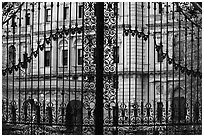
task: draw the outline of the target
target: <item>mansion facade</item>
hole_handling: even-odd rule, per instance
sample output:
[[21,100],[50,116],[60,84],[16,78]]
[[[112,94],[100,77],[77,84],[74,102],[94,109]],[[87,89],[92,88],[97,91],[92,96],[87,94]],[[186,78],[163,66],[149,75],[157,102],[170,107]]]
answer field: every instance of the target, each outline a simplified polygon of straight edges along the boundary
[[[87,74],[87,68],[85,62],[89,62],[89,65],[94,66],[94,47],[90,51],[86,51],[88,45],[95,47],[95,39],[91,37],[89,42],[85,41],[85,37],[89,33],[83,32],[83,22],[87,23],[88,17],[83,14],[86,14],[85,5],[83,8],[83,3],[47,3],[42,3],[33,5],[29,3],[25,3],[19,13],[8,23],[8,27],[3,28],[3,35],[8,37],[2,37],[2,67],[3,69],[23,61],[32,54],[34,54],[32,59],[27,63],[23,64],[21,68],[5,75],[3,78],[4,85],[8,79],[8,86],[3,86],[3,91],[8,91],[11,101],[13,96],[17,103],[19,96],[22,100],[26,95],[26,98],[33,98],[38,101],[52,102],[54,106],[61,103],[67,103],[72,100],[83,100],[85,105],[87,104],[85,96],[89,94],[83,89],[94,90],[95,72],[91,78]],[[158,107],[162,103],[163,107],[166,107],[166,102],[170,106],[173,97],[177,97],[179,93],[184,97],[183,77],[179,77],[178,75],[174,75],[173,66],[167,62],[167,59],[163,59],[163,54],[155,49],[155,44],[159,45],[161,42],[165,52],[168,48],[169,55],[173,53],[172,49],[174,32],[178,31],[178,23],[177,18],[178,12],[171,12],[167,13],[167,9],[164,3],[134,3],[118,3],[117,12],[117,27],[116,32],[117,42],[117,48],[113,48],[110,56],[113,57],[111,62],[114,67],[114,72],[118,77],[118,85],[113,82],[109,82],[109,88],[106,82],[103,91],[113,91],[114,94],[109,93],[108,97],[115,96],[114,102],[125,103],[129,108],[131,104],[138,103],[140,106],[142,101],[145,104],[149,103]],[[54,38],[48,40],[45,38],[52,36],[63,29],[63,27],[70,29],[79,28],[74,32],[70,31],[68,35],[60,34],[54,41]],[[94,100],[88,103],[90,108],[94,109]],[[168,3],[169,12],[173,9],[172,3]],[[6,92],[3,92],[3,100],[7,97]],[[94,33],[90,32],[89,35],[94,36]],[[31,51],[38,51],[38,53],[34,53]],[[13,92],[14,90],[15,94],[10,96]],[[87,59],[86,55],[91,57]],[[38,46],[43,44],[44,47]],[[85,53],[90,52],[90,54]]]

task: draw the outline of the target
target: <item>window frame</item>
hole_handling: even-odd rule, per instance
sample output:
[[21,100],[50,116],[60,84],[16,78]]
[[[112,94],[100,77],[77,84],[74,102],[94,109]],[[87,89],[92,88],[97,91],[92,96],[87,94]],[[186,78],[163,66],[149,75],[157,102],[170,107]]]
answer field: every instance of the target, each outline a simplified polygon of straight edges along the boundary
[[[185,120],[187,115],[186,99],[185,95],[184,90],[183,88],[178,86],[179,87],[175,87],[174,89],[174,93],[173,91],[171,100],[172,110],[172,118],[174,121],[175,122],[179,122]],[[179,103],[180,101],[180,105]]]
[[159,9],[158,13],[160,14],[163,13],[163,7],[162,2],[159,2],[158,11]]
[[[65,39],[61,40],[59,40],[58,46],[59,44],[58,48],[58,52],[59,50],[58,54],[59,52],[58,57],[60,61],[59,62],[59,67],[64,67],[62,66],[67,67],[69,64],[69,56],[70,52],[69,54],[70,50],[69,52],[70,48],[69,50],[69,44],[68,40]],[[67,65],[63,65],[63,59],[64,61],[63,54],[63,50],[67,50]],[[63,41],[64,40],[64,43]]]
[[82,18],[83,16],[83,5],[82,4],[78,6],[79,11],[78,12],[78,18]]
[[[77,48],[77,64],[78,66],[82,66],[83,62],[83,53],[82,48]],[[79,53],[80,50],[81,53]],[[79,65],[79,63],[80,63],[80,64]]]
[[14,45],[10,45],[12,46],[9,46],[8,55],[8,60],[9,60],[8,64],[10,67],[14,65],[16,62],[16,49]]
[[24,69],[28,68],[28,64],[27,64],[26,60],[28,56],[28,54],[29,53],[25,52],[23,54],[23,59],[24,65],[21,67]]
[[[173,117],[174,121],[178,121],[181,120],[179,121],[185,120],[186,114],[185,98],[186,97],[173,97],[172,105],[173,107]],[[180,104],[178,103],[179,101],[180,99]]]
[[[51,11],[52,13],[51,8],[47,8],[46,11],[45,17],[46,15],[45,20],[47,22],[51,22]],[[50,16],[49,14],[50,12]]]
[[11,20],[11,27],[17,27],[16,16],[17,15],[14,15]]
[[69,6],[67,6],[63,8],[64,12],[63,10],[63,19],[68,20],[69,18]]
[[120,58],[118,57],[120,57],[119,50],[119,46],[115,46],[117,47],[113,47],[114,57],[114,63],[119,63],[120,62]]
[[[44,58],[44,66],[46,67],[50,67],[51,65],[51,51],[49,50],[45,50],[45,51],[44,55],[45,53]],[[49,61],[48,64],[49,62],[48,66],[46,62],[47,62],[46,56],[47,58],[47,52],[49,52]]]
[[[68,50],[67,48],[65,49],[62,48],[62,52],[61,56],[62,54],[62,58],[61,62],[62,66],[68,66]],[[66,59],[65,59],[64,52],[65,50],[67,52],[66,55]],[[65,61],[64,60],[66,60],[66,65],[65,63],[64,65]]]
[[159,63],[163,62],[163,46],[160,45],[159,47],[159,51],[157,53],[157,62]]
[[[25,18],[26,16],[26,26],[29,25],[30,25],[31,14],[28,12],[27,11]],[[29,19],[29,23],[28,21]]]

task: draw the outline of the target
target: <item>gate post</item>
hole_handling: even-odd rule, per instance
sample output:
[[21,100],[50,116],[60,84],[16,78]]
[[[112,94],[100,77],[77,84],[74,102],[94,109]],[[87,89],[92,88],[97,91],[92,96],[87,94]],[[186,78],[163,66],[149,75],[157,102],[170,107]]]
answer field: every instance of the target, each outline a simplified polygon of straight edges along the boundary
[[104,89],[103,83],[103,79],[104,61],[104,3],[102,2],[97,2],[95,7],[96,17],[96,57],[95,55],[96,59],[96,97],[95,114],[94,112],[95,118],[95,134],[98,135],[102,135],[103,133],[103,87]]

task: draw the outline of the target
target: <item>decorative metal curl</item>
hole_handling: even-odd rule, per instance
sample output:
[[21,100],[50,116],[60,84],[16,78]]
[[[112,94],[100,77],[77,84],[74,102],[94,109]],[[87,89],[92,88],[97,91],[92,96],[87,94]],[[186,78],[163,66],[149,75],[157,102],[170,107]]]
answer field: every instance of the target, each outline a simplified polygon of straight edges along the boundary
[[129,34],[133,36],[133,37],[136,36],[139,38],[143,38],[145,41],[150,37],[143,32],[144,31],[139,32],[141,31],[130,29],[132,28],[126,29],[124,26],[124,30],[125,36],[128,36]]
[[83,28],[81,27],[74,27],[76,28],[63,29],[65,30],[61,29],[57,34],[57,32],[53,34],[50,34],[50,36],[46,38],[44,38],[44,40],[41,45],[39,40],[38,43],[37,41],[38,46],[36,51],[35,51],[32,49],[30,56],[26,57],[24,62],[20,62],[20,58],[19,61],[19,62],[16,66],[15,64],[9,68],[7,68],[3,70],[2,71],[3,76],[5,76],[9,71],[10,75],[13,71],[13,70],[18,71],[18,69],[19,69],[27,63],[31,63],[33,59],[33,55],[36,58],[37,57],[39,53],[39,48],[42,52],[43,51],[45,47],[45,43],[49,44],[53,38],[54,42],[55,41],[57,40],[55,39],[62,38],[64,34],[65,35],[67,34],[68,36],[67,32],[69,33],[73,33],[73,31],[75,35],[75,31],[76,32],[80,34],[83,30]]
[[168,53],[164,53],[162,49],[163,47],[163,45],[158,45],[156,44],[156,40],[154,40],[155,48],[157,52],[161,51],[161,53],[163,60],[166,59],[167,59],[167,60],[169,64],[173,64],[173,68],[174,66],[175,70],[178,70],[182,72],[180,73],[187,73],[188,76],[191,75],[195,77],[199,77],[201,80],[202,76],[202,73],[197,69],[198,70],[188,69],[187,66],[183,66],[179,64],[176,62],[175,61],[175,57],[171,58],[169,57]]
[[25,2],[20,3],[22,2],[3,2],[2,5],[2,13],[3,11],[2,16],[2,25],[3,25],[7,22],[15,15],[16,15],[16,14],[21,8]]

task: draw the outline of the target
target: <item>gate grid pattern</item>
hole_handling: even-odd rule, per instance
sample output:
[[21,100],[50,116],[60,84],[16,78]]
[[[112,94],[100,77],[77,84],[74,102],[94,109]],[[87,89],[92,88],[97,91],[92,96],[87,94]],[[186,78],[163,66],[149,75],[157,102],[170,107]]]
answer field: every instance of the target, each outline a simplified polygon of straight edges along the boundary
[[172,2],[107,2],[103,3],[85,2],[35,2],[3,2],[2,21],[2,116],[2,133],[6,135],[11,134],[49,134],[83,134],[134,135],[149,135],[202,134],[202,52],[202,3],[196,2],[186,2],[182,3]]

